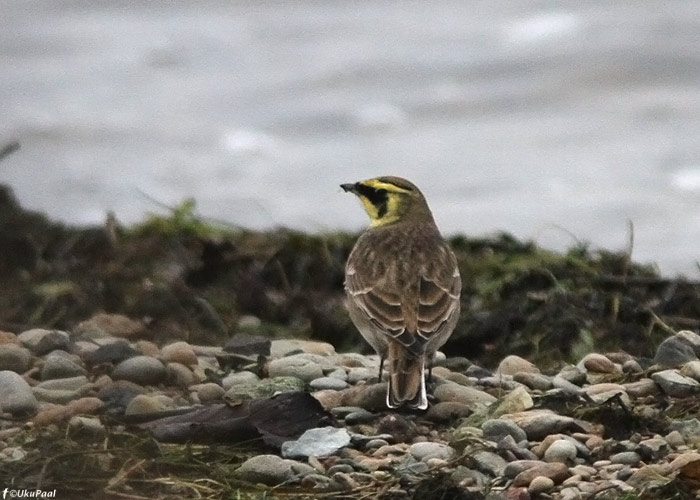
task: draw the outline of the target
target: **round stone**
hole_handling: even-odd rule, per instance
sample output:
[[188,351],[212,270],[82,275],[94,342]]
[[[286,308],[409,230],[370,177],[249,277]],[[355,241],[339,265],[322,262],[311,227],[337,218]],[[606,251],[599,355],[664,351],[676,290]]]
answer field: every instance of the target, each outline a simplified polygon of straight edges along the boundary
[[448,382],[440,385],[435,389],[434,394],[436,399],[441,402],[458,402],[466,404],[473,408],[478,407],[484,408],[496,401],[495,397],[485,392],[475,388],[460,385],[452,382]]
[[554,482],[551,478],[543,476],[536,476],[530,483],[527,490],[530,495],[539,495],[548,492],[554,488]]
[[134,397],[127,406],[125,411],[125,415],[136,415],[158,413],[167,409],[167,407],[160,399],[150,396],[141,394]]
[[41,356],[57,349],[67,350],[70,344],[69,334],[60,330],[30,329],[18,335],[19,341],[35,355]]
[[497,443],[507,436],[512,436],[516,443],[527,439],[527,434],[511,420],[501,419],[492,419],[484,422],[482,426],[483,435],[484,439]]
[[166,369],[162,362],[154,358],[146,356],[136,356],[125,360],[118,364],[112,373],[112,378],[116,380],[127,380],[138,384],[153,385],[160,383],[166,378]]
[[339,378],[331,377],[321,377],[311,381],[309,384],[310,388],[316,390],[340,390],[344,389],[348,387],[348,383],[343,380]]
[[18,373],[23,373],[29,370],[32,365],[32,356],[30,352],[27,348],[12,344],[0,345],[0,371],[6,370]]
[[36,413],[38,406],[38,402],[29,385],[20,375],[13,371],[6,371],[0,371],[0,411],[9,413],[15,416],[24,416]]
[[161,350],[162,361],[179,363],[186,366],[198,365],[198,359],[193,349],[187,342],[179,341],[164,346]]
[[294,377],[306,382],[310,382],[315,379],[323,377],[323,370],[321,365],[311,360],[304,355],[294,355],[283,358],[272,360],[268,366],[269,377]]
[[260,483],[270,486],[275,486],[290,480],[298,476],[304,476],[316,473],[316,470],[311,466],[291,460],[284,459],[276,455],[259,455],[246,460],[234,473],[240,480],[252,483]]
[[533,363],[519,356],[513,355],[509,355],[501,361],[496,371],[498,374],[505,375],[514,375],[521,372],[530,373],[539,373],[540,371]]
[[41,380],[56,379],[86,375],[86,370],[76,362],[69,358],[67,354],[60,351],[54,351],[46,357],[44,365],[41,372]]
[[425,461],[432,458],[437,458],[445,460],[449,460],[455,456],[456,452],[452,447],[444,444],[433,442],[419,442],[411,445],[408,450],[412,457],[419,461]]
[[561,439],[553,442],[544,452],[544,460],[547,462],[551,462],[568,463],[572,461],[576,458],[577,452],[576,446],[570,441],[565,439]]

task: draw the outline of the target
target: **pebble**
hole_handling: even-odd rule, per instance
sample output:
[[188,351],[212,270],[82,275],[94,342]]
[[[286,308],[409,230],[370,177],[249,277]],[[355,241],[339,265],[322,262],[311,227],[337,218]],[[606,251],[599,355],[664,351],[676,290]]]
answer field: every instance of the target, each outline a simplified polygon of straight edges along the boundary
[[15,334],[11,332],[3,331],[5,330],[0,330],[0,345],[5,345],[10,344],[19,345],[20,343]]
[[531,389],[543,391],[550,390],[553,386],[551,378],[539,373],[519,372],[513,375],[514,381],[524,385]]
[[181,388],[187,388],[195,383],[196,379],[195,374],[186,366],[177,362],[169,362],[166,367],[166,382],[170,385]]
[[55,379],[78,376],[87,374],[86,370],[76,362],[69,358],[67,354],[62,351],[55,351],[47,355],[41,373],[42,380]]
[[164,411],[169,407],[161,400],[150,395],[140,394],[132,398],[125,409],[125,415],[137,415],[157,413]]
[[438,386],[434,391],[434,395],[437,400],[441,402],[457,402],[465,404],[473,408],[484,408],[496,401],[495,397],[481,390],[471,387],[463,386],[452,382],[448,382]]
[[519,386],[505,395],[490,409],[490,413],[494,416],[498,416],[506,414],[510,414],[523,412],[533,407],[534,403],[532,398],[528,392],[523,386]]
[[637,381],[623,384],[622,385],[625,391],[628,395],[634,398],[641,398],[656,395],[660,393],[659,387],[651,378],[643,378]]
[[354,425],[365,424],[371,422],[377,418],[376,415],[364,409],[361,408],[356,411],[347,414],[344,418],[345,423],[348,425]]
[[19,334],[17,338],[23,346],[29,349],[34,356],[41,356],[57,349],[67,350],[70,344],[69,334],[64,331],[40,329],[38,328],[25,331]]
[[372,378],[377,376],[378,371],[364,367],[350,367],[347,373],[347,381],[352,384],[355,384],[362,381],[366,381]]
[[103,410],[104,406],[103,402],[97,398],[93,397],[86,397],[70,402],[64,406],[55,406],[40,410],[32,420],[35,426],[45,426],[53,424],[59,424],[64,422],[76,415],[90,415],[95,414]]
[[179,341],[166,345],[161,349],[160,354],[163,361],[168,362],[175,362],[187,366],[193,366],[198,364],[198,359],[192,347],[187,342]]
[[17,417],[21,417],[33,414],[37,412],[39,406],[38,402],[29,385],[20,375],[13,371],[5,370],[0,372],[0,412],[5,412]]
[[658,384],[664,393],[670,396],[682,398],[697,395],[700,391],[700,383],[693,379],[682,375],[675,369],[670,369],[657,372],[651,375],[652,380]]
[[513,376],[519,373],[540,373],[540,371],[534,364],[527,360],[516,355],[508,355],[499,364],[496,373],[503,375],[511,375]]
[[217,384],[212,382],[206,383],[191,386],[189,389],[197,394],[198,400],[203,404],[211,403],[220,400],[224,397],[225,392],[224,388]]
[[300,351],[304,353],[315,354],[321,356],[332,356],[336,354],[335,348],[330,343],[295,339],[278,339],[272,341],[270,347],[270,356],[274,358],[281,358],[293,352]]
[[674,335],[664,340],[657,348],[654,358],[654,363],[670,368],[675,368],[687,362],[698,360],[698,357],[692,347],[685,340]]
[[642,460],[639,454],[633,451],[628,451],[626,452],[621,452],[610,456],[609,460],[613,464],[621,464],[626,465],[635,466]]
[[116,380],[126,380],[143,385],[155,385],[164,381],[166,377],[166,369],[162,362],[154,358],[146,356],[136,356],[123,361],[116,366],[112,373],[112,378]]
[[236,385],[260,381],[260,377],[259,377],[254,373],[249,371],[243,370],[245,371],[235,372],[231,373],[222,379],[222,387],[227,390]]
[[77,415],[70,418],[68,424],[68,436],[74,440],[101,441],[106,435],[106,427],[100,422],[99,418],[79,416]]
[[325,427],[306,430],[297,440],[283,442],[281,450],[282,456],[286,458],[307,458],[311,456],[318,457],[324,457],[332,454],[344,447],[350,444],[350,436],[344,428]]
[[527,436],[526,432],[517,425],[514,421],[505,419],[491,419],[486,421],[482,424],[483,438],[490,441],[498,443],[507,436],[511,436],[515,442],[520,442],[526,440]]
[[312,380],[309,384],[310,388],[314,390],[341,390],[349,387],[349,384],[343,380],[339,378],[327,376],[326,377],[322,377]]
[[604,355],[596,353],[589,353],[583,357],[581,361],[576,366],[581,370],[590,372],[611,374],[614,373],[621,373],[621,368],[619,367],[612,361]]
[[89,319],[78,324],[75,329],[75,333],[83,339],[93,339],[105,337],[118,337],[128,339],[134,339],[140,335],[145,331],[145,327],[141,322],[120,314],[99,313]]
[[268,486],[274,486],[317,472],[311,466],[295,461],[282,458],[276,455],[258,455],[247,460],[234,472],[239,480],[257,484],[261,483]]
[[527,490],[530,495],[538,495],[549,492],[553,489],[555,485],[554,481],[550,478],[545,476],[538,476],[533,478],[528,486]]
[[425,462],[429,459],[434,458],[438,458],[444,460],[451,460],[456,454],[456,450],[447,445],[434,442],[419,442],[411,445],[408,450],[411,456],[416,460]]
[[445,423],[453,421],[457,419],[465,417],[469,415],[473,412],[472,408],[467,404],[453,401],[454,402],[441,402],[430,406],[425,416],[425,419],[437,423]]
[[471,457],[475,464],[475,468],[494,477],[501,477],[503,474],[508,464],[508,462],[499,455],[490,451],[481,450],[481,451],[472,452]]
[[675,334],[675,337],[689,345],[692,348],[696,355],[700,356],[700,336],[698,333],[688,330],[682,330]]
[[278,359],[273,359],[268,366],[268,372],[270,377],[294,377],[308,383],[315,379],[324,377],[322,365],[311,359],[305,354],[297,354]]
[[225,397],[230,400],[250,399],[268,397],[278,393],[303,390],[305,386],[304,382],[298,378],[289,376],[281,376],[277,377],[264,379],[253,382],[237,384],[230,387],[226,392]]
[[513,480],[513,485],[518,486],[527,487],[536,477],[543,476],[552,480],[555,484],[559,484],[569,477],[568,467],[562,463],[555,462],[551,463],[543,463],[537,464],[517,474]]
[[571,463],[577,457],[577,448],[572,442],[566,439],[558,439],[550,444],[550,446],[545,450],[543,458],[547,462]]
[[31,368],[33,359],[31,352],[26,348],[18,345],[7,343],[9,344],[0,344],[0,371],[12,371],[21,374],[27,371]]
[[564,431],[574,424],[574,418],[557,414],[549,410],[532,410],[513,414],[502,415],[504,419],[512,420],[517,425],[526,432],[528,439],[535,440],[542,439],[546,436]]
[[87,351],[83,356],[85,363],[92,365],[107,363],[117,364],[129,358],[139,355],[139,352],[126,342],[121,340],[100,346],[95,351]]

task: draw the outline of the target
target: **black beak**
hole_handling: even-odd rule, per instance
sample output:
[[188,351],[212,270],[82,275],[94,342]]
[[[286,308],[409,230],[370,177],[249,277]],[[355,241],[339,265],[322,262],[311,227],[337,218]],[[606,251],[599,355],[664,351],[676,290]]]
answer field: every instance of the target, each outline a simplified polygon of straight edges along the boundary
[[341,184],[340,187],[346,192],[356,193],[357,191],[356,187],[356,183],[348,183],[344,184]]

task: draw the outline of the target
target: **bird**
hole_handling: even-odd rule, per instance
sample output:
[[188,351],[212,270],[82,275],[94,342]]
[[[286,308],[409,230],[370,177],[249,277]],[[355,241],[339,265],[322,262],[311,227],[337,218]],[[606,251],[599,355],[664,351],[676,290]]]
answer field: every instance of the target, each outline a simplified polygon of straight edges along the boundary
[[380,357],[379,378],[381,382],[384,363],[388,362],[389,375],[386,402],[387,407],[425,410],[428,406],[425,371],[426,363],[431,363],[435,353],[447,340],[455,328],[460,314],[461,278],[455,255],[441,235],[425,198],[416,185],[405,179],[394,176],[382,176],[339,186],[359,198],[370,219],[370,225],[359,237],[350,253],[345,266],[345,290],[349,315],[355,327]]

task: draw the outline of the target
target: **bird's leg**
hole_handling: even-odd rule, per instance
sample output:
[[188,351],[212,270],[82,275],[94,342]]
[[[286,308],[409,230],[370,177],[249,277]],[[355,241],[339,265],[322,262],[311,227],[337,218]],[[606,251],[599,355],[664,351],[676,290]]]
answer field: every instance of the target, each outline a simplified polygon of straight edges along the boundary
[[378,377],[378,382],[381,383],[383,374],[383,367],[385,359],[385,357],[384,356],[380,356],[380,361]]

